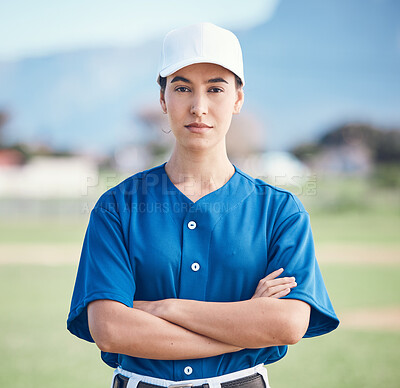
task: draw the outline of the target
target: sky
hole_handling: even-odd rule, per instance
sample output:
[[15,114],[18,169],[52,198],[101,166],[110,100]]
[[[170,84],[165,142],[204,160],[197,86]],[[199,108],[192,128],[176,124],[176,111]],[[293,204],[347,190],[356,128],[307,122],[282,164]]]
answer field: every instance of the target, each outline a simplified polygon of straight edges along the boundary
[[132,45],[156,37],[162,36],[171,29],[201,21],[208,21],[230,29],[244,29],[259,24],[271,18],[280,0],[141,0],[71,0],[67,1],[41,0],[0,0],[0,60],[15,60],[28,57],[44,55],[83,48]]

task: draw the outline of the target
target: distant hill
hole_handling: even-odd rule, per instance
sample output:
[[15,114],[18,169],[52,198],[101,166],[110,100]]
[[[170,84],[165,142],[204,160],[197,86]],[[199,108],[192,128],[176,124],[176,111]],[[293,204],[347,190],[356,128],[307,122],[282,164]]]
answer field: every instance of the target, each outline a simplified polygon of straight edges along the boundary
[[135,137],[134,107],[150,99],[149,86],[153,86],[153,99],[157,97],[155,79],[159,44],[150,43],[129,49],[110,48],[101,50],[89,50],[58,54],[50,57],[30,58],[17,62],[0,64],[0,106],[8,109],[12,118],[8,132],[12,140],[23,139],[27,141],[42,141],[57,147],[84,149],[112,149],[122,142]]
[[371,121],[381,125],[394,126],[400,122],[400,2],[395,0],[301,0],[282,0],[273,18],[268,22],[253,29],[238,34],[243,44],[244,55],[248,59],[246,68],[247,86],[247,96],[251,95],[251,104],[265,117],[266,123],[270,125],[270,143],[284,146],[313,138],[328,127],[349,120]]
[[[400,2],[396,0],[282,0],[271,20],[254,28],[236,32],[242,44],[245,59],[246,95],[245,109],[257,115],[267,134],[266,148],[290,148],[298,142],[310,140],[338,122],[349,120],[360,120],[386,126],[394,126],[400,124],[400,45],[398,32],[400,28]],[[9,141],[27,141],[44,142],[61,149],[98,150],[109,151],[127,142],[144,138],[146,130],[134,116],[144,106],[158,103],[158,91],[155,78],[162,38],[130,48],[109,48],[62,53],[53,56],[0,63],[0,109],[10,110],[11,119],[6,128]]]

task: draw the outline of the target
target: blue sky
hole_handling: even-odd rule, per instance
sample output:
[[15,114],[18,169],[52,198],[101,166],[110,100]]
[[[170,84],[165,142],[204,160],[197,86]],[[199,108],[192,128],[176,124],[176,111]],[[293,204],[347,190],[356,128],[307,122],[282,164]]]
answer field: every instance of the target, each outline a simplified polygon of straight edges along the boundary
[[62,2],[51,0],[2,0],[0,6],[0,60],[12,60],[26,57],[43,55],[68,50],[81,48],[136,44],[141,41],[157,36],[163,35],[170,29],[200,21],[209,21],[227,28],[237,29],[246,28],[260,23],[270,18],[280,0],[151,0],[147,1],[127,0],[71,0]]

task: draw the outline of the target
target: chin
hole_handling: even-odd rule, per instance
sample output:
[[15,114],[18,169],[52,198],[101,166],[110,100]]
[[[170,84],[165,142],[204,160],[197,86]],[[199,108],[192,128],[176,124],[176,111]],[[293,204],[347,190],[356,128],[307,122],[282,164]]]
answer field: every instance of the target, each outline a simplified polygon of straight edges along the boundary
[[213,134],[209,133],[205,135],[195,135],[191,134],[190,136],[182,136],[180,137],[176,136],[176,143],[178,146],[193,152],[198,152],[209,151],[213,149],[217,150],[221,147],[225,150],[225,137],[220,133],[218,137],[216,133]]
[[210,139],[202,138],[198,137],[200,138],[186,139],[185,140],[185,141],[180,143],[183,147],[192,151],[204,151],[212,148],[215,146],[214,142],[211,142]]

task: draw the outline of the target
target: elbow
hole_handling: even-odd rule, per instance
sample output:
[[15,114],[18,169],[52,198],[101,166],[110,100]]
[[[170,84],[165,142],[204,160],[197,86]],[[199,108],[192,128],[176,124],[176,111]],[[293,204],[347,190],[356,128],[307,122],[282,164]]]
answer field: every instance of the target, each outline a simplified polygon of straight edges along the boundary
[[293,345],[299,342],[304,336],[308,328],[309,322],[309,312],[305,311],[295,311],[288,315],[290,315],[283,324],[282,336],[281,340],[283,344],[288,345]]
[[110,325],[104,322],[100,323],[102,324],[92,322],[91,323],[89,319],[89,329],[93,339],[99,349],[104,352],[113,352],[114,346],[114,342],[112,336],[113,330],[109,327]]
[[111,319],[112,315],[108,314],[101,307],[103,306],[99,303],[93,302],[88,306],[88,319],[89,329],[92,337],[97,346],[101,351],[106,352],[110,352],[114,353],[116,350],[116,340],[115,333],[119,330],[115,326],[113,318]]
[[109,353],[117,353],[115,346],[110,342],[106,340],[107,341],[99,341],[95,342],[97,346],[102,352]]
[[306,330],[303,330],[300,325],[293,324],[295,325],[287,324],[286,330],[281,339],[281,342],[286,345],[293,345],[297,343],[302,339],[304,335]]
[[107,331],[103,328],[99,330],[90,328],[90,331],[95,342],[97,346],[102,352],[106,352],[111,353],[115,352],[115,345],[113,340],[112,339],[111,335],[111,331]]
[[276,329],[265,331],[258,336],[253,334],[252,337],[243,347],[252,348],[261,348],[273,346],[293,345],[299,342],[303,337],[305,333],[306,329],[304,331],[300,326],[293,322],[287,321],[282,321],[277,325]]
[[[304,302],[296,300],[281,300],[273,301],[273,306],[267,298],[260,298],[259,303],[266,303],[265,315],[269,315],[269,325],[267,330],[265,330],[265,323],[261,323],[262,330],[251,333],[252,340],[244,347],[255,348],[274,346],[293,345],[300,341],[304,336],[308,328],[310,313],[310,306]],[[271,306],[275,307],[273,312]]]

